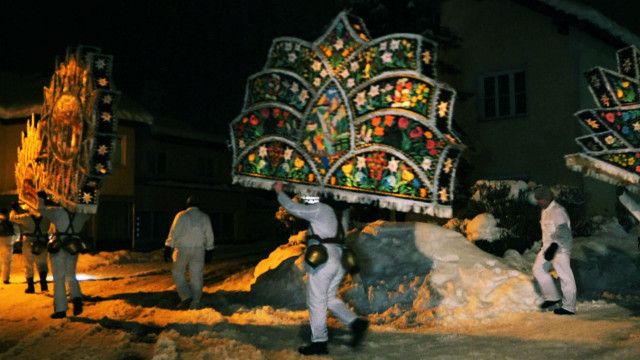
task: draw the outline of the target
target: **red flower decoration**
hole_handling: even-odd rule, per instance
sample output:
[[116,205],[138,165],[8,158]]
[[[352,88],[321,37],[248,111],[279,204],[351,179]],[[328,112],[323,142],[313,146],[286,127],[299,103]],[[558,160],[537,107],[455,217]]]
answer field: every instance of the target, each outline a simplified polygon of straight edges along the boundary
[[259,123],[259,121],[257,117],[253,114],[252,114],[249,121],[252,126],[257,126]]
[[614,122],[615,118],[614,114],[610,112],[605,115],[606,120],[612,123]]
[[414,139],[422,136],[423,135],[423,131],[421,126],[416,126],[410,133],[410,138]]
[[405,129],[407,128],[409,124],[409,120],[408,119],[404,117],[400,117],[398,121],[398,127],[401,129]]

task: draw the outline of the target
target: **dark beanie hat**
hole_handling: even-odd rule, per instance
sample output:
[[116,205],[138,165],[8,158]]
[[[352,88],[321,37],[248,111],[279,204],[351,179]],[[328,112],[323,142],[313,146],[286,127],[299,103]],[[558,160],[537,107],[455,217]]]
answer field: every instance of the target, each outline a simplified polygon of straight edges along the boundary
[[536,187],[534,191],[534,196],[536,200],[545,200],[552,201],[554,198],[554,196],[550,189],[546,186],[541,185],[537,187]]

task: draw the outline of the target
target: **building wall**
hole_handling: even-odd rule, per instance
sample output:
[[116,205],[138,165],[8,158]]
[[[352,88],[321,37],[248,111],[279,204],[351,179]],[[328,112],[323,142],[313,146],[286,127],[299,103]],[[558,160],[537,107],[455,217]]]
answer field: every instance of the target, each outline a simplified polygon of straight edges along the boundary
[[[616,49],[571,26],[567,32],[555,25],[551,16],[540,14],[525,6],[506,0],[486,0],[482,1],[450,0],[443,2],[441,23],[462,39],[460,47],[439,50],[439,58],[461,70],[459,74],[442,74],[440,78],[459,91],[471,94],[470,98],[456,102],[454,117],[467,138],[470,149],[465,155],[472,166],[471,179],[525,179],[544,184],[563,184],[584,187],[590,200],[600,203],[589,208],[594,211],[612,213],[616,199],[609,198],[610,186],[583,177],[565,166],[564,155],[580,151],[573,139],[584,133],[573,113],[586,107],[593,107],[594,103],[589,94],[583,72],[596,65],[613,67]],[[481,80],[484,75],[507,70],[524,70],[526,79],[527,115],[488,120],[484,120],[482,115]],[[522,34],[518,38],[512,34]]]
[[277,208],[275,197],[264,191],[252,190],[234,186],[230,184],[231,155],[224,142],[215,141],[212,135],[210,140],[189,138],[189,134],[180,134],[181,131],[156,133],[149,128],[141,127],[138,132],[135,201],[135,233],[134,248],[140,250],[156,249],[163,246],[175,214],[185,208],[185,201],[189,195],[196,195],[202,203],[200,207],[211,219],[217,244],[244,243],[257,241],[274,240],[277,235],[277,221],[273,218]]
[[132,126],[124,125],[121,123],[118,129],[118,144],[119,150],[112,162],[113,166],[111,175],[106,180],[101,191],[101,195],[120,197],[124,196],[133,197],[135,185],[135,170],[136,166],[135,161],[136,156],[135,145],[136,141],[135,130]]
[[0,154],[0,196],[7,199],[12,198],[11,200],[2,201],[1,206],[6,206],[11,201],[15,200],[16,193],[15,174],[15,165],[17,158],[17,150],[21,143],[21,133],[25,128],[25,123],[10,123],[8,124],[0,123],[0,145],[1,149]]

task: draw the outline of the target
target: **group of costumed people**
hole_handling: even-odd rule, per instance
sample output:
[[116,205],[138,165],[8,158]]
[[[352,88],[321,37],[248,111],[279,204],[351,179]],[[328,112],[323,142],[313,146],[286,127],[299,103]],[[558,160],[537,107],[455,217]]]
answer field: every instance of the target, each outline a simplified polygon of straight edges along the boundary
[[[276,181],[273,188],[276,193],[278,202],[292,215],[309,222],[307,233],[307,250],[305,256],[305,269],[307,273],[307,302],[311,332],[311,342],[297,350],[304,355],[328,354],[327,312],[329,311],[352,330],[351,346],[357,347],[363,339],[370,325],[366,318],[357,316],[336,294],[346,272],[344,256],[344,232],[333,208],[314,196],[303,196],[300,203],[293,201],[283,190],[285,184]],[[39,273],[41,291],[47,291],[47,267],[46,252],[50,254],[54,280],[54,311],[51,318],[64,318],[68,309],[65,282],[69,285],[74,316],[82,313],[82,294],[75,274],[78,254],[87,249],[78,235],[91,215],[71,211],[47,200],[46,194],[40,192],[38,208],[40,216],[33,215],[14,205],[7,220],[6,214],[0,214],[2,236],[6,237],[17,232],[23,234],[23,250],[28,293],[34,293],[34,263]],[[576,285],[570,265],[572,240],[570,219],[565,209],[557,202],[549,188],[540,185],[533,194],[541,209],[542,246],[533,265],[533,274],[540,287],[544,301],[539,307],[544,310],[552,310],[559,315],[574,315],[576,310]],[[204,264],[211,260],[214,243],[214,237],[210,217],[199,208],[199,202],[191,195],[187,200],[186,209],[176,214],[165,244],[165,261],[172,262],[172,274],[180,300],[177,309],[197,309],[201,306]],[[560,292],[556,287],[550,272],[554,268],[560,280]],[[4,281],[8,283],[8,271],[5,266]],[[187,271],[191,274],[188,283],[185,276]],[[47,233],[53,240],[47,241]],[[6,251],[3,246],[3,259]]]
[[52,319],[66,318],[68,307],[66,283],[68,285],[73,305],[73,315],[80,315],[83,311],[83,304],[82,295],[79,283],[76,277],[76,268],[79,254],[89,249],[79,235],[90,215],[71,211],[47,199],[46,193],[38,192],[38,210],[37,215],[24,209],[19,203],[14,202],[8,215],[6,211],[2,211],[0,218],[2,225],[0,240],[2,244],[3,272],[3,280],[5,284],[9,283],[11,259],[15,242],[20,241],[22,253],[24,257],[25,275],[27,286],[25,293],[30,294],[35,293],[35,269],[38,270],[40,288],[42,292],[48,291],[48,267],[47,254],[49,254],[53,275],[54,285],[54,311],[51,315]]

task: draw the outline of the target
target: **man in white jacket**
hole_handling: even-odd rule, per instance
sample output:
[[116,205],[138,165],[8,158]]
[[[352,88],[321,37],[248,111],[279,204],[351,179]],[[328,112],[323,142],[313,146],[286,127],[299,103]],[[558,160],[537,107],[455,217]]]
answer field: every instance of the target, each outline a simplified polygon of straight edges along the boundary
[[[541,309],[549,309],[560,303],[561,307],[554,309],[554,313],[560,315],[574,315],[576,311],[576,283],[570,265],[570,258],[573,239],[572,239],[570,219],[565,209],[555,201],[552,193],[548,187],[539,186],[534,193],[538,205],[543,209],[541,215],[542,246],[535,260],[532,270],[533,274],[540,286],[544,302],[540,305]],[[560,295],[549,272],[552,266],[555,270],[560,280],[562,295]]]
[[308,275],[307,290],[307,305],[309,309],[309,314],[311,330],[311,344],[298,348],[299,353],[305,355],[328,354],[327,308],[343,323],[349,325],[353,334],[351,345],[356,347],[363,338],[368,327],[368,321],[357,317],[336,294],[345,273],[341,260],[343,250],[340,243],[332,240],[337,238],[339,225],[334,210],[327,204],[307,200],[307,205],[293,202],[283,191],[283,183],[277,181],[274,186],[278,201],[290,214],[311,222],[307,233],[315,235],[307,238],[307,246],[322,244],[326,249],[327,257],[325,262],[314,267],[304,264]]
[[[205,262],[209,262],[214,246],[214,236],[209,216],[199,209],[197,199],[191,195],[187,200],[187,209],[179,212],[175,217],[165,244],[165,261],[169,261],[170,255],[173,261],[172,274],[180,300],[177,309],[199,309],[201,300],[203,284],[203,272]],[[185,276],[187,269],[189,270],[190,280],[188,285]]]
[[40,287],[41,291],[48,291],[47,277],[48,273],[47,254],[46,243],[47,245],[47,231],[51,222],[41,216],[29,213],[21,208],[17,202],[12,205],[12,209],[10,213],[10,220],[19,226],[22,234],[22,252],[25,264],[25,276],[27,283],[27,288],[24,293],[35,293],[34,280],[34,263],[38,270]]
[[45,193],[39,191],[38,196],[39,200],[38,211],[55,226],[55,244],[49,243],[48,248],[54,279],[54,312],[50,317],[54,319],[65,318],[68,309],[67,294],[65,280],[68,285],[73,305],[73,316],[80,315],[83,311],[83,301],[80,286],[76,276],[76,270],[79,254],[75,249],[79,248],[76,239],[80,239],[80,234],[86,222],[90,218],[90,214],[74,212],[47,200]]

